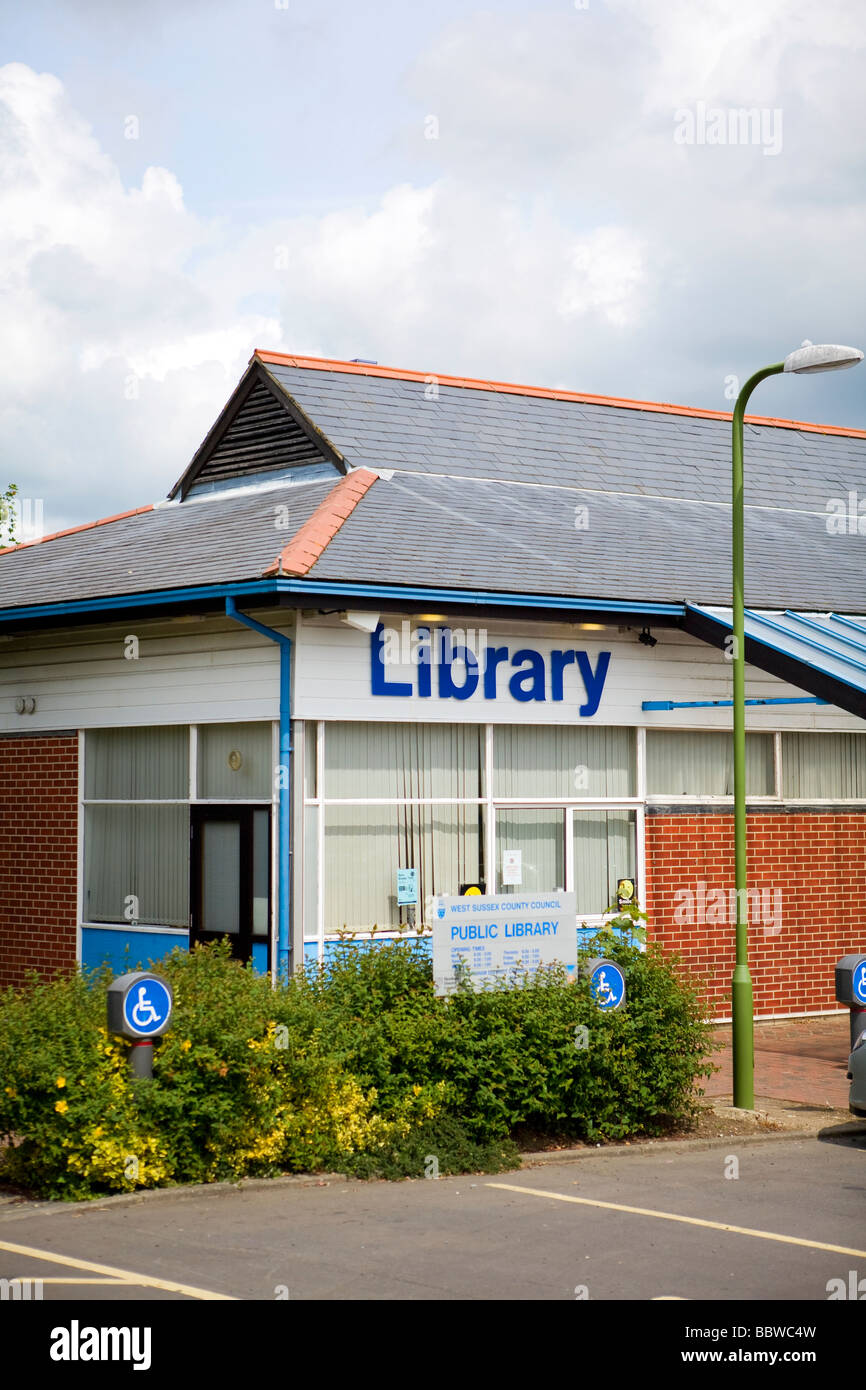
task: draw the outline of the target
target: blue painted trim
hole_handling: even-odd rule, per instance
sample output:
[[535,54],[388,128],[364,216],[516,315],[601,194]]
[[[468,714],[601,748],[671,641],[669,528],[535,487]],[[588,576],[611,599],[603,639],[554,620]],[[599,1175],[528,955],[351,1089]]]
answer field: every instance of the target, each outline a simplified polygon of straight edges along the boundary
[[[785,617],[793,623],[801,625],[824,636],[832,636],[835,642],[851,647],[861,654],[866,653],[866,642],[860,641],[838,633],[813,619],[792,610],[785,610]],[[796,633],[791,633],[795,640],[805,640]],[[846,656],[842,655],[841,660],[851,660]],[[831,619],[836,615],[830,615]]]
[[188,940],[188,935],[175,932],[142,931],[131,928],[93,927],[83,926],[81,936],[81,964],[87,968],[97,968],[108,962],[117,975],[140,966],[145,967],[152,961],[157,962]]
[[369,598],[430,603],[450,603],[468,606],[492,606],[534,608],[544,611],[555,609],[629,616],[682,618],[687,610],[684,603],[651,603],[606,600],[557,595],[532,595],[490,591],[477,591],[383,584],[348,584],[340,582],[275,578],[263,580],[172,588],[143,593],[84,599],[0,609],[0,623],[142,608],[209,600],[277,597],[283,594],[325,595],[343,598]]
[[278,841],[278,887],[277,906],[278,928],[276,973],[278,979],[287,978],[291,965],[290,909],[291,865],[291,793],[292,771],[291,704],[291,665],[292,639],[237,611],[233,597],[226,597],[225,604],[226,615],[278,644],[280,655],[280,703],[279,707],[280,775]]
[[829,616],[835,622],[860,633],[866,638],[866,626],[848,617],[834,613]]
[[[746,610],[746,618],[757,625],[766,627],[787,637],[794,642],[800,643],[836,660],[855,668],[866,672],[866,663],[845,655],[822,643],[798,633],[792,632],[783,624],[751,610]],[[801,660],[790,648],[778,649],[790,658]],[[750,636],[747,630],[746,637]]]
[[497,591],[452,589],[384,584],[346,584],[334,581],[283,579],[277,581],[281,593],[313,593],[347,597],[393,598],[402,600],[477,605],[516,607],[535,607],[543,610],[568,609],[578,612],[600,612],[651,617],[684,617],[686,605],[682,603],[640,602],[582,598],[558,595],[519,594]]
[[85,613],[111,612],[118,609],[145,608],[172,603],[183,604],[199,600],[266,596],[270,594],[276,597],[278,593],[277,580],[198,586],[155,591],[139,594],[130,594],[91,599],[76,600],[53,604],[32,605],[25,608],[0,609],[0,623],[31,618],[48,618]]
[[[781,646],[763,637],[749,632],[747,627],[745,634],[747,640],[776,653],[794,664],[813,670],[862,695],[866,686],[829,670],[824,666],[800,656],[788,646]],[[745,623],[752,619],[788,636],[791,640],[826,651],[830,657],[841,663],[866,670],[864,666],[842,655],[789,631],[783,625],[761,617],[752,610],[745,610]],[[685,608],[712,622],[726,633],[731,632],[731,622],[697,605],[687,604]]]
[[[708,701],[643,701],[641,708],[645,711],[666,711],[683,708],[726,707],[732,707],[733,700],[710,700]],[[791,697],[789,698],[752,698],[744,700],[746,705],[771,705],[810,704],[825,705],[830,702],[818,697]]]

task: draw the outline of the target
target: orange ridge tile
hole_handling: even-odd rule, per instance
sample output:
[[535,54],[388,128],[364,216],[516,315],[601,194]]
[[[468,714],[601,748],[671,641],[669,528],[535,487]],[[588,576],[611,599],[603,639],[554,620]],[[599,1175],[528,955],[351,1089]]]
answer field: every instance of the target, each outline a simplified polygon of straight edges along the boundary
[[263,572],[263,577],[278,575],[301,577],[309,572],[367,492],[377,480],[378,474],[366,469],[356,469],[341,479],[283,549],[279,556]]
[[56,539],[60,537],[73,534],[154,510],[154,504],[148,504],[129,511],[75,526],[28,541],[5,547],[0,549],[0,555],[15,552]]
[[[256,349],[250,360],[305,369],[339,372],[428,383],[434,381],[441,385],[581,403],[731,422],[732,413],[673,404],[603,396],[549,388],[469,378],[384,366],[349,362],[344,360],[291,355]],[[866,439],[866,430],[779,418],[748,415],[743,418],[748,423],[824,434]]]

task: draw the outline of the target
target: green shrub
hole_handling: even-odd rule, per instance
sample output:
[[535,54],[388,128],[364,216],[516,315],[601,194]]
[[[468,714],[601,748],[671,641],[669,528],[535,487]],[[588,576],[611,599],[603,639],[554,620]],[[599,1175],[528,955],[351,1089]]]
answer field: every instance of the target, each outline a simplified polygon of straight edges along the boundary
[[598,1140],[657,1133],[692,1114],[696,1082],[712,1069],[703,1060],[712,1045],[697,989],[680,975],[676,963],[651,946],[646,952],[607,935],[589,944],[592,952],[616,958],[627,974],[627,1008],[600,1012],[583,977],[572,980],[557,966],[476,992],[465,986],[448,999],[436,999],[427,946],[411,939],[379,945],[344,943],[325,966],[300,973],[279,989],[231,959],[227,943],[175,952],[158,966],[175,991],[172,1029],[155,1047],[153,1080],[131,1080],[124,1044],[105,1033],[105,973],[38,982],[0,996],[0,1137],[7,1137],[0,1174],[4,1180],[49,1197],[83,1197],[169,1183],[209,1181],[285,1171],[341,1171],[362,1176],[421,1176],[427,1172],[498,1171],[518,1163],[514,1139],[524,1132]]

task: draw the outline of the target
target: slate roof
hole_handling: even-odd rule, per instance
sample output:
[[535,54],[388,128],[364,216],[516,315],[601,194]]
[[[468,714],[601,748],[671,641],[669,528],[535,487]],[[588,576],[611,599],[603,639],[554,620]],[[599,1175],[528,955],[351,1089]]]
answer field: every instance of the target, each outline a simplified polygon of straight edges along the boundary
[[[267,371],[313,420],[352,465],[564,485],[573,487],[730,503],[731,431],[730,415],[681,409],[600,404],[452,385],[440,378],[437,399],[425,399],[426,382],[350,372],[275,364],[264,354]],[[838,432],[746,423],[744,435],[748,502],[751,506],[789,506],[824,513],[828,497],[846,497],[848,488],[863,484],[866,431]]]
[[[550,487],[521,487],[419,475],[397,474],[376,484],[309,571],[309,578],[446,586],[636,600],[731,602],[730,508],[652,497],[639,498]],[[859,613],[866,610],[865,538],[828,535],[824,516],[751,510],[746,517],[746,597],[753,606],[823,608]],[[575,508],[585,507],[588,529],[575,529]]]
[[[730,419],[721,413],[578,397],[531,388],[471,384],[380,368],[262,355],[255,357],[251,371],[267,376],[348,468],[379,471],[379,481],[358,496],[330,540],[309,552],[309,579],[468,588],[591,598],[730,604]],[[326,479],[171,504],[0,555],[0,608],[261,577],[339,482],[334,469]],[[866,537],[827,534],[827,502],[859,488],[866,473],[866,432],[770,421],[746,424],[747,529],[746,544],[747,600],[752,606],[866,612]],[[273,523],[277,504],[289,507],[290,527],[279,531]],[[250,467],[267,467],[266,453]]]
[[[158,507],[90,528],[77,529],[0,555],[0,607],[6,608],[183,587],[258,578],[278,555],[289,537],[306,522],[333,487],[328,480]],[[276,513],[276,506],[286,506],[288,513]],[[289,525],[278,528],[277,519]]]

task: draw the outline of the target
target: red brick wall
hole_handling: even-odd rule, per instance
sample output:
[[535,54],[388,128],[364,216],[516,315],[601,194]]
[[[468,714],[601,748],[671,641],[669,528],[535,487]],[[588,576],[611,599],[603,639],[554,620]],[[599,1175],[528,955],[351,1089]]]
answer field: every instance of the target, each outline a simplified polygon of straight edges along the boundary
[[36,968],[47,973],[74,967],[76,949],[76,914],[78,739],[76,734],[54,734],[44,737],[36,736],[0,738],[0,985],[19,983],[26,969]]
[[[866,916],[857,905],[866,881],[866,813],[836,812],[771,813],[761,810],[747,815],[748,886],[765,890],[761,903],[750,903],[749,956],[756,1015],[803,1013],[840,1008],[834,997],[834,964],[844,953],[866,950]],[[711,897],[712,890],[734,888],[734,831],[732,814],[670,813],[647,815],[647,899],[651,937],[667,948],[679,951],[687,965],[707,980],[707,994],[716,1016],[730,1016],[730,985],[735,959],[734,930],[736,904]]]

